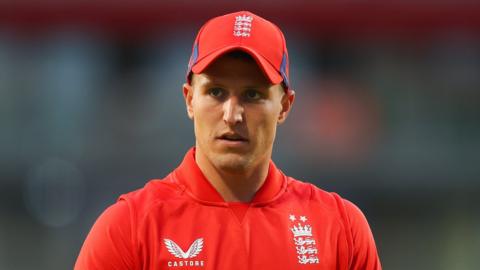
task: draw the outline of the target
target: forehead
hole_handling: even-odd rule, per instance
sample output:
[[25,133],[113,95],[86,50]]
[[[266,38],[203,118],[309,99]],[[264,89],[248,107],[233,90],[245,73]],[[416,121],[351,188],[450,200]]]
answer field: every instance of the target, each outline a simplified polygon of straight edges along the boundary
[[212,83],[229,84],[229,83],[240,84],[239,83],[248,85],[268,87],[272,85],[261,69],[253,58],[244,52],[243,54],[226,54],[220,57],[210,64],[202,73],[193,75],[192,82],[199,83]]

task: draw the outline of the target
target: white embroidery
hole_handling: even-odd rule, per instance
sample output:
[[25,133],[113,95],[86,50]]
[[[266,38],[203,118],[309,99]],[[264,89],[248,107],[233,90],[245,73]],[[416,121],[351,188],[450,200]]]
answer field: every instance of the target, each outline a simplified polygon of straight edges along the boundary
[[[293,238],[296,249],[298,261],[301,264],[318,264],[319,260],[317,255],[318,251],[316,247],[316,242],[313,238],[312,228],[310,224],[306,224],[307,219],[306,216],[300,216],[299,220],[301,221],[294,225],[290,229],[293,235]],[[293,224],[297,218],[293,215],[289,215],[289,218]]]
[[296,226],[294,226],[291,230],[294,235],[294,237],[305,236],[312,236],[312,229],[310,225],[306,225],[302,227],[303,226],[299,223],[298,222],[298,227]]
[[252,24],[253,18],[254,17],[245,15],[240,15],[242,16],[236,16],[236,19],[234,25],[233,31],[233,35],[239,37],[250,37],[250,35]]
[[169,239],[164,239],[164,242],[166,246],[168,251],[177,258],[185,259],[197,257],[196,256],[202,251],[203,247],[203,238],[199,238],[194,241],[186,252],[185,252],[173,241]]

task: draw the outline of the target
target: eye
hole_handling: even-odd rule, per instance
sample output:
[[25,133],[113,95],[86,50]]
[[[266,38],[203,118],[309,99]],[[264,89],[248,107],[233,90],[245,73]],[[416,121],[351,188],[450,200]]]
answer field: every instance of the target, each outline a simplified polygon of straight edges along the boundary
[[208,94],[213,97],[216,97],[217,98],[222,96],[224,92],[225,91],[221,88],[212,88],[208,90]]
[[252,89],[245,91],[245,97],[250,100],[257,100],[261,98],[262,97],[260,92]]

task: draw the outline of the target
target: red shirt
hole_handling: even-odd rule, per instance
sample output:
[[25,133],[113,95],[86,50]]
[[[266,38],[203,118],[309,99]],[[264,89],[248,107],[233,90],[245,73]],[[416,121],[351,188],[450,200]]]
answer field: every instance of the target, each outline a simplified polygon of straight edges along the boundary
[[365,217],[355,205],[336,194],[326,192],[312,185],[285,176],[271,161],[266,181],[250,203],[227,203],[204,176],[194,160],[194,147],[187,154],[179,167],[162,180],[152,180],[142,188],[122,196],[99,217],[85,241],[75,265],[75,270],[112,269],[146,270],[173,269],[290,269],[349,269],[376,270],[381,268],[373,237]]

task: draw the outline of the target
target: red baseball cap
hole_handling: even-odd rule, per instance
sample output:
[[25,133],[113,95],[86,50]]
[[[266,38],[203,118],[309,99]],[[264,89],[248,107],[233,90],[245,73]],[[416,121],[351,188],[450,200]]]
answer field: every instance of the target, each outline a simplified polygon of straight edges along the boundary
[[210,19],[202,26],[197,35],[192,50],[192,54],[189,61],[187,76],[187,80],[190,84],[191,71],[196,74],[201,73],[215,60],[222,55],[230,51],[237,50],[241,50],[251,55],[255,60],[266,76],[272,84],[277,84],[283,82],[287,89],[290,87],[289,76],[289,64],[288,53],[284,36],[280,29],[273,23],[263,18],[248,11],[239,11]]

